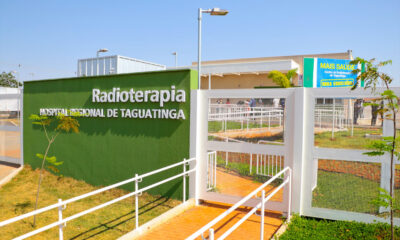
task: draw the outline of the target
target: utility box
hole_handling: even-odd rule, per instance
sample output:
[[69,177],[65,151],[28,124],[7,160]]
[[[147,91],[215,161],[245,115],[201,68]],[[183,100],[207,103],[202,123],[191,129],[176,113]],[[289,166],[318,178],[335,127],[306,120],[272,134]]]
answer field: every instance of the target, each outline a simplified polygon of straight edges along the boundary
[[129,73],[139,72],[154,71],[165,70],[167,66],[137,59],[116,55],[111,56],[107,56],[96,58],[79,59],[78,62],[77,77],[86,76],[94,76],[114,74]]

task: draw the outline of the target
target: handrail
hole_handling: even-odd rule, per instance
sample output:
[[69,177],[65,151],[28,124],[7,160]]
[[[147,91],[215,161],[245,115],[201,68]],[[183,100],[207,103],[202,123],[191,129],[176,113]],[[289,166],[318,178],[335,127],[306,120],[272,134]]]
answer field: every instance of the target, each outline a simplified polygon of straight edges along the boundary
[[214,113],[210,113],[207,115],[211,116],[224,115],[234,115],[245,114],[249,114],[256,113],[254,114],[265,113],[275,113],[280,114],[284,112],[283,110],[249,110],[247,111],[228,112]]
[[[265,204],[265,203],[285,185],[291,182],[291,169],[288,167],[286,167],[278,173],[273,177],[246,196],[239,201],[227,210],[215,218],[207,224],[187,238],[185,240],[193,240],[200,236],[214,225],[220,221],[246,202],[272,182],[287,171],[289,171],[289,178],[286,180],[277,188],[266,198],[264,199],[244,217],[230,229],[229,228],[229,233],[223,235],[218,239],[223,239],[227,236],[234,230],[252,214],[258,209],[260,205],[262,206],[261,202]],[[290,200],[289,203],[290,205]]]
[[263,189],[263,194],[264,196],[262,201],[258,204],[250,211],[236,223],[223,234],[217,240],[224,239],[229,235],[245,221],[253,214],[264,204],[269,200],[280,190],[288,183],[289,183],[289,179],[288,179],[286,180],[276,188],[275,187],[274,191],[269,194],[268,197],[265,197],[265,193]]
[[[179,177],[186,176],[190,173],[196,171],[196,167],[187,171],[185,167],[187,163],[197,160],[194,158],[189,159],[185,159],[182,161],[151,172],[140,175],[136,175],[134,178],[128,179],[112,185],[87,193],[64,201],[60,201],[57,203],[10,219],[0,222],[0,227],[4,226],[23,219],[29,217],[42,213],[55,208],[59,208],[59,209],[68,204],[100,193],[117,187],[123,185],[127,184],[131,182],[140,182],[144,178],[172,168],[177,166],[184,165],[184,169],[183,173],[178,174],[148,186],[141,189],[136,189],[135,191],[122,196],[91,208],[55,222],[38,229],[34,230],[14,239],[24,239],[42,232],[54,227],[63,225],[67,222],[92,212],[117,202],[123,200],[132,196],[136,196],[141,193],[145,191],[158,186],[165,183],[173,180]],[[137,226],[138,228],[138,215],[136,215]],[[59,237],[62,239],[62,236]]]
[[284,143],[273,141],[264,140],[260,140],[256,143],[258,144],[263,143],[272,143],[278,145],[284,145]]

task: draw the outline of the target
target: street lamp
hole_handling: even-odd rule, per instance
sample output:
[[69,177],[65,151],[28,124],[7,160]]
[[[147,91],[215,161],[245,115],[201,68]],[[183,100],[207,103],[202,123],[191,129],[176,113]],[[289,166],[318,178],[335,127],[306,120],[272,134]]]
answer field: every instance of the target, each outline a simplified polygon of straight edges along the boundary
[[108,52],[108,49],[104,48],[100,49],[97,51],[97,58],[99,58],[99,53],[102,52]]
[[177,61],[178,53],[177,52],[173,52],[172,55],[175,55],[175,69],[177,66]]
[[208,13],[213,16],[223,16],[228,14],[228,10],[221,9],[219,8],[207,9],[203,9],[199,8],[198,15],[198,89],[200,89],[201,83],[201,27],[202,13]]
[[101,52],[105,53],[103,52],[108,52],[108,49],[104,48],[102,48],[98,50],[97,53],[96,64],[97,62],[96,66],[97,64],[96,68],[97,66],[96,73],[97,77],[99,74],[99,53]]

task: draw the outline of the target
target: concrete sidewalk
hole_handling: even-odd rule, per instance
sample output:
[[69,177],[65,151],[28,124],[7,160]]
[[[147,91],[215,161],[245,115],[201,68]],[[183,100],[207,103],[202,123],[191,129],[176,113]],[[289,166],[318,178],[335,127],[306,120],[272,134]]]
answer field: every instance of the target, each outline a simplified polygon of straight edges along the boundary
[[22,168],[22,166],[17,164],[8,163],[3,161],[0,161],[0,187],[6,183],[14,177]]

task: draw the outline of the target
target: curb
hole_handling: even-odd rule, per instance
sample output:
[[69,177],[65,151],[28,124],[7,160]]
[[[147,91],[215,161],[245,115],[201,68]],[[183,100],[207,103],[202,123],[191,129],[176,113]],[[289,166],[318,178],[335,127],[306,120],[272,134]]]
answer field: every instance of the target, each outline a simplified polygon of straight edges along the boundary
[[291,218],[286,220],[279,228],[272,237],[271,239],[276,240],[278,240],[281,235],[286,231],[292,217]]

